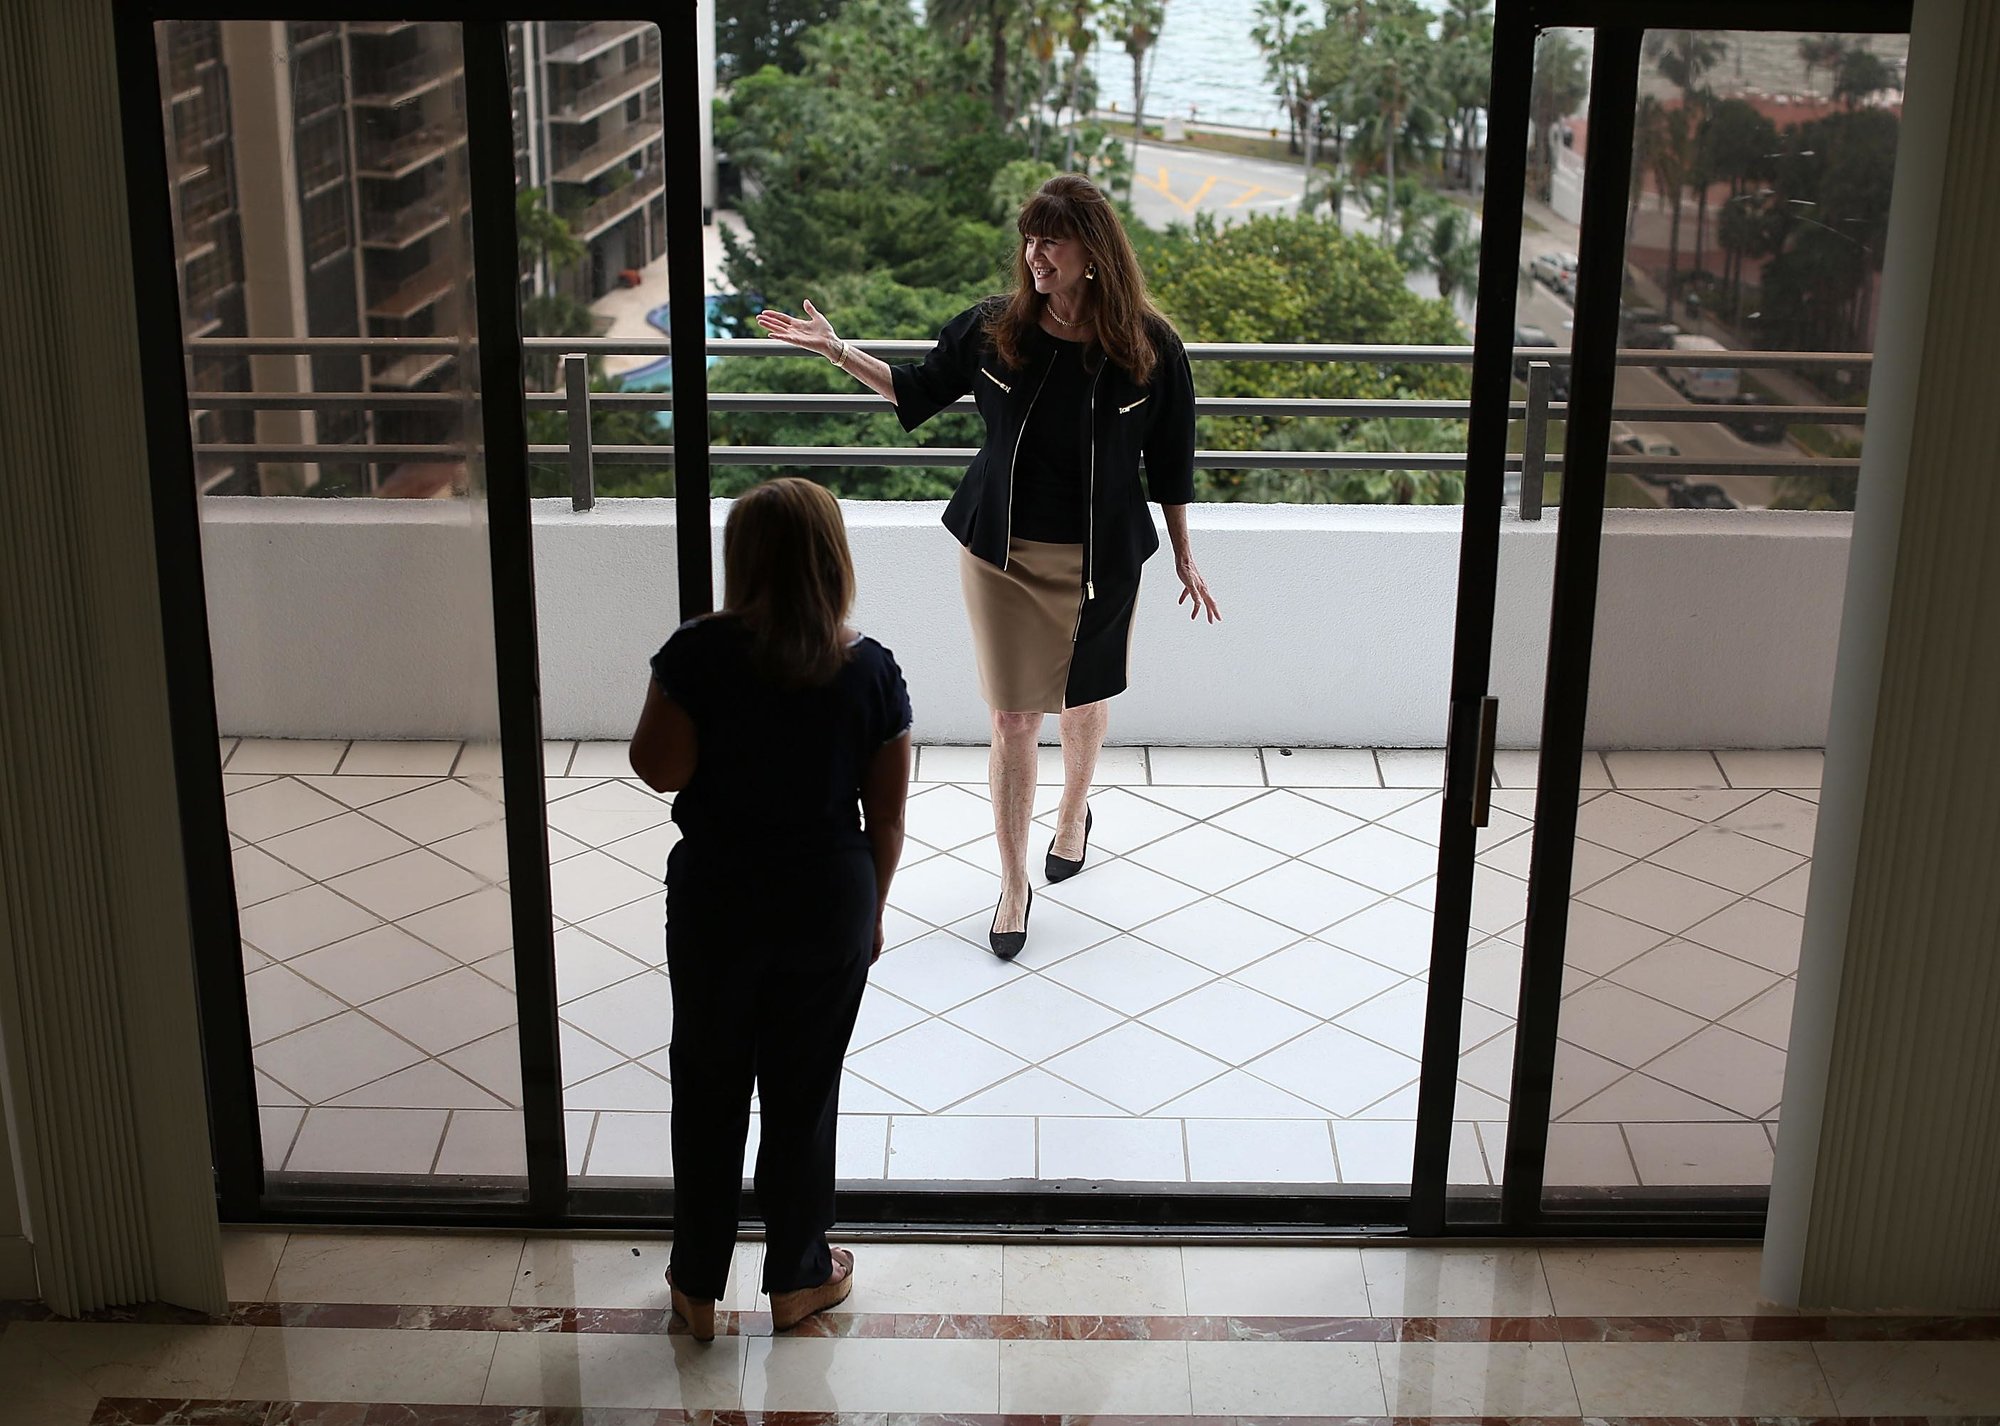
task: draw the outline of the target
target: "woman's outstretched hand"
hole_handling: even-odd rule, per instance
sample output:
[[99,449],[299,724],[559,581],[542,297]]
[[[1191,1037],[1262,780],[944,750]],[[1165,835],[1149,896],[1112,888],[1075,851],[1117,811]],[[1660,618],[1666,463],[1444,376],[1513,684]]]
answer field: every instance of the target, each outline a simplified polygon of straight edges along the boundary
[[1219,610],[1193,559],[1176,560],[1177,571],[1183,587],[1176,605],[1190,602],[1190,619],[1198,619],[1205,608],[1210,623],[1219,622],[1220,618]]
[[805,318],[801,319],[775,309],[766,309],[757,316],[758,323],[774,338],[803,348],[830,359],[836,349],[838,339],[827,319],[808,300],[804,302]]

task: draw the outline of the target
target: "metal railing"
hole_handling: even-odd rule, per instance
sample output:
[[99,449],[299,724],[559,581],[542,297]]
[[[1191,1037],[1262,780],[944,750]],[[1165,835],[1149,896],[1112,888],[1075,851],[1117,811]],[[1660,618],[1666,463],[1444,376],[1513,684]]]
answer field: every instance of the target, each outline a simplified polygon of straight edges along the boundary
[[462,122],[429,126],[389,139],[364,139],[358,147],[358,171],[361,176],[375,178],[398,178],[466,142],[466,131]]
[[[528,455],[535,464],[567,467],[574,509],[586,510],[595,504],[595,471],[598,464],[671,468],[672,444],[606,444],[592,437],[591,417],[601,411],[671,412],[673,403],[668,391],[597,392],[589,389],[589,360],[603,356],[670,357],[667,339],[529,337],[523,343],[527,353],[557,358],[561,389],[526,394],[528,411],[566,413],[569,438],[562,444],[531,444]],[[1510,420],[1523,422],[1523,449],[1506,456],[1508,499],[1524,520],[1542,517],[1542,476],[1562,471],[1563,457],[1549,445],[1550,422],[1567,418],[1568,403],[1550,397],[1554,368],[1568,365],[1569,354],[1544,347],[1519,347],[1514,360],[1527,374],[1524,396],[1509,402]],[[967,465],[978,452],[972,447],[819,445],[807,446],[711,445],[708,460],[715,466],[946,467]],[[1379,366],[1471,365],[1471,346],[1189,343],[1187,353],[1193,361],[1313,362]],[[1196,415],[1313,417],[1361,420],[1393,417],[1464,422],[1471,416],[1469,399],[1242,398],[1197,397]],[[1467,456],[1461,451],[1244,451],[1201,449],[1193,456],[1196,468],[1464,472]],[[395,353],[392,366],[416,369],[474,349],[452,338],[204,338],[188,342],[190,352],[249,356],[310,352]],[[1861,466],[1857,458],[1796,456],[1719,459],[1611,453],[1608,471],[1670,482],[1687,475],[1754,476],[1854,476]],[[1798,404],[1748,407],[1676,402],[1614,405],[1613,420],[1722,424],[1774,419],[1790,424],[1861,425],[1866,407]],[[455,392],[265,393],[191,392],[190,405],[204,409],[412,409],[463,405],[467,398]],[[1783,352],[1683,352],[1625,348],[1616,355],[1621,367],[1866,368],[1873,363],[1869,353]],[[255,461],[366,460],[465,460],[464,445],[228,445],[197,445],[197,455]],[[715,412],[859,415],[893,411],[886,399],[870,393],[709,392],[706,405]],[[707,356],[799,356],[798,348],[774,340],[710,339],[703,344]],[[856,341],[851,345],[886,360],[920,359],[934,344],[927,340]],[[976,403],[967,395],[951,409],[971,413]]]
[[357,67],[351,78],[351,92],[356,103],[370,104],[392,103],[459,74],[463,69],[463,60],[456,50],[439,49],[426,51],[381,68]]
[[664,191],[664,169],[659,167],[649,167],[633,175],[630,181],[586,206],[568,219],[573,235],[580,240],[586,240],[618,221]]
[[648,56],[614,74],[583,87],[551,109],[548,119],[556,123],[582,123],[622,99],[661,81],[662,65],[659,56]]
[[652,29],[652,23],[648,21],[619,20],[586,22],[581,24],[558,45],[551,47],[543,57],[549,63],[582,63]]
[[566,183],[586,183],[631,154],[663,140],[663,131],[660,125],[661,114],[657,106],[649,106],[638,122],[625,125],[612,134],[573,154],[554,166],[554,181]]

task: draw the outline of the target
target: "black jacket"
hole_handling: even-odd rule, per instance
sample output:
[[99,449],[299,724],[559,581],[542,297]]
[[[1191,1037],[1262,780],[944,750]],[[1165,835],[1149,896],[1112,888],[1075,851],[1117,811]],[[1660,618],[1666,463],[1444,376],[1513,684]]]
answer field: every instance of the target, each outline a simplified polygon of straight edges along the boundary
[[[1091,449],[1083,455],[1089,489],[1089,532],[1084,561],[1085,598],[1095,598],[1095,581],[1136,578],[1142,564],[1160,545],[1146,500],[1170,506],[1193,500],[1194,392],[1189,362],[1179,337],[1162,321],[1154,334],[1158,356],[1150,383],[1142,387],[1116,363],[1103,362],[1091,389]],[[1052,349],[1023,353],[1023,369],[1002,366],[982,328],[994,298],[955,317],[940,333],[937,344],[922,362],[892,366],[897,414],[905,430],[911,430],[972,391],[988,435],[947,506],[942,522],[976,556],[1005,569],[1010,538],[1013,460],[1030,407],[1055,358]]]

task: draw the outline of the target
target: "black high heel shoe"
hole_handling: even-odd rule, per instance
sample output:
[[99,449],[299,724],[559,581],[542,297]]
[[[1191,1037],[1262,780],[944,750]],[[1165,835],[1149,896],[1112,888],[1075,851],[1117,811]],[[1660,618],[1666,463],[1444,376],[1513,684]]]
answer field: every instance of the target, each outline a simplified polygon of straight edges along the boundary
[[1045,877],[1051,884],[1069,879],[1082,871],[1088,854],[1088,841],[1094,818],[1087,803],[1082,853],[1075,861],[1060,857],[1053,851],[1053,841],[1045,859]]
[[[993,955],[1004,961],[1011,961],[1024,949],[1027,938],[1028,918],[1032,913],[1033,892],[1030,886],[1024,912],[1022,929],[1015,932],[1002,933],[989,928],[989,942]],[[997,927],[998,910],[996,906],[995,923]]]

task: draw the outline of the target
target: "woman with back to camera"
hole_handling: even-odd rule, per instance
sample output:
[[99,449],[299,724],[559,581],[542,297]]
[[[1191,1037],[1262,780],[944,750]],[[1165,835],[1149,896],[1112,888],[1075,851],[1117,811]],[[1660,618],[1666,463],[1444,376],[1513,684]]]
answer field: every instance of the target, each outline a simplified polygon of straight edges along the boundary
[[881,953],[886,895],[903,846],[903,812],[910,772],[911,703],[891,652],[845,625],[856,582],[839,505],[822,486],[784,478],[758,486],[734,502],[724,527],[725,608],[682,625],[658,652],[630,755],[633,768],[655,791],[677,790],[672,816],[682,835],[667,860],[667,956],[675,1019],[670,1050],[675,1221],[669,1276],[673,1308],[698,1339],[710,1340],[734,1249],[751,1092],[760,1094],[762,1135],[753,1180],[767,1239],[762,1283],[779,1331],[846,1298],[853,1284],[853,1255],[826,1242],[834,1218],[835,1132],[842,1065],[872,961]]
[[1220,618],[1190,549],[1186,510],[1193,497],[1194,393],[1190,367],[1180,337],[1151,301],[1131,244],[1110,202],[1088,178],[1068,173],[1048,180],[1020,211],[1012,291],[977,304],[948,323],[924,362],[893,367],[847,345],[808,301],[803,319],[767,309],[759,320],[774,337],[819,353],[892,402],[906,431],[972,392],[988,435],[944,513],[944,523],[962,544],[961,578],[983,694],[993,714],[989,780],[1002,865],[1002,893],[989,934],[994,955],[1011,960],[1025,946],[1032,895],[1026,858],[1043,715],[1059,713],[1065,784],[1044,875],[1056,883],[1082,871],[1093,820],[1087,799],[1108,722],[1108,700],[1127,686],[1127,661],[1142,564],[1160,546],[1146,500],[1161,504],[1189,617]]

